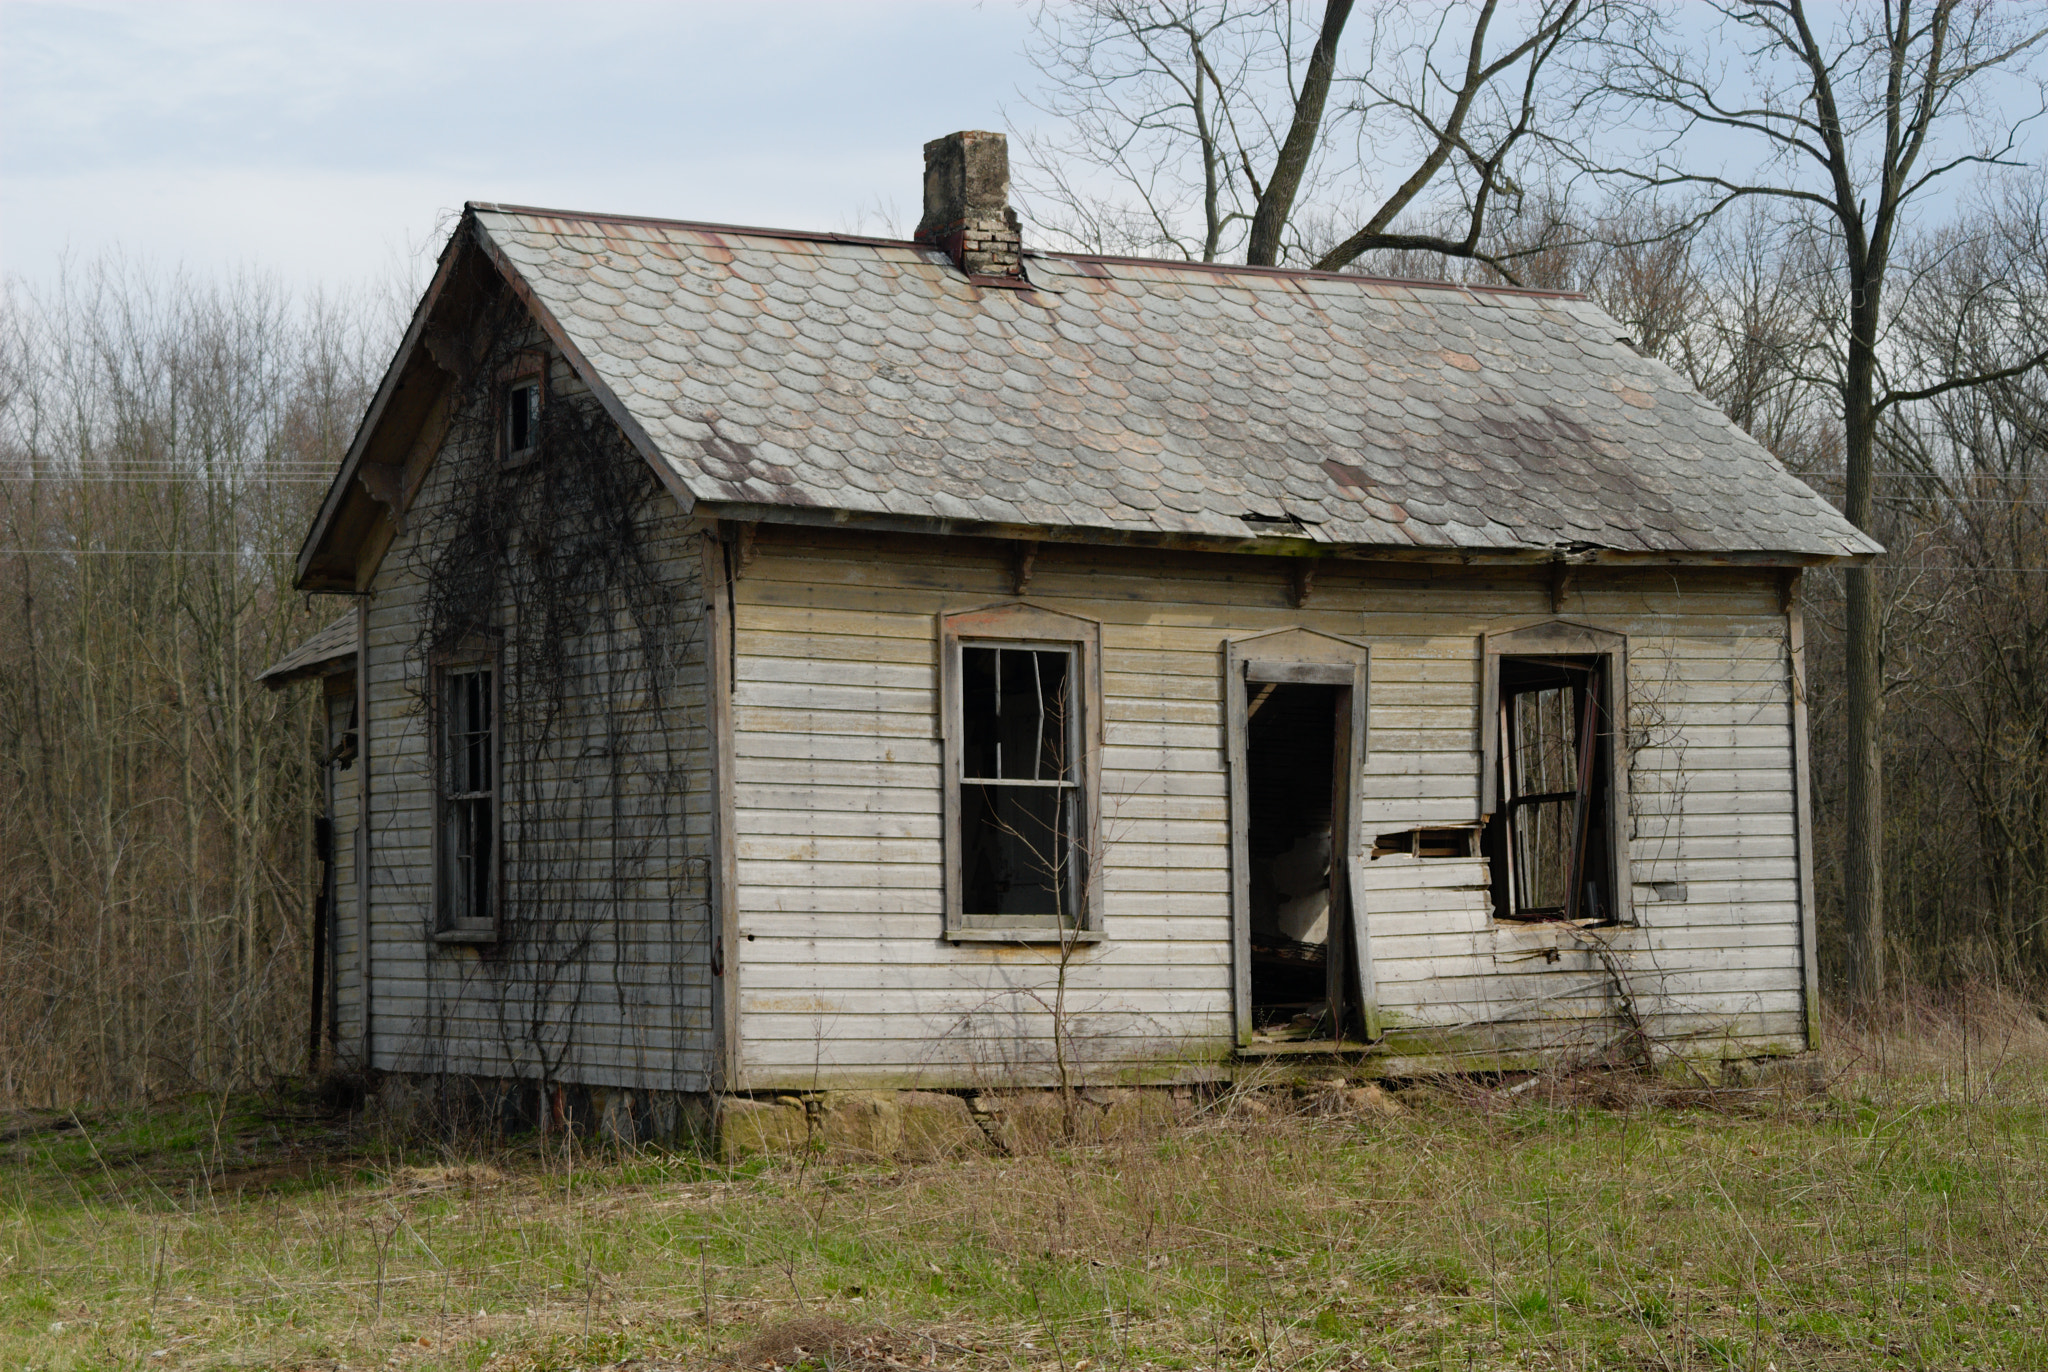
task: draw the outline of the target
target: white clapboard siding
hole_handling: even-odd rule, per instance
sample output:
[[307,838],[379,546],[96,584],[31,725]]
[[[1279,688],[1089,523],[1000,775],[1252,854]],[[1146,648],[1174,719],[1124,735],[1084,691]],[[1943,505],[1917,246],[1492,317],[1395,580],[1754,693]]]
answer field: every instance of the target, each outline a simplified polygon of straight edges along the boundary
[[[1557,617],[1629,634],[1634,759],[1631,854],[1638,926],[1602,932],[1609,954],[1538,946],[1547,936],[1492,921],[1483,864],[1391,859],[1370,865],[1367,891],[1380,1005],[1395,1026],[1533,1043],[1565,1029],[1592,1037],[1612,1032],[1616,974],[1630,979],[1659,1028],[1747,1050],[1796,1046],[1803,1023],[1786,628],[1771,574],[1696,570],[1579,577],[1554,615],[1543,575],[1512,569],[1462,572],[1395,566],[1325,568],[1307,608],[1294,608],[1286,567],[1243,560],[1127,554],[1042,546],[1024,600],[1102,624],[1105,943],[1078,949],[1066,970],[1070,1013],[1087,1021],[1089,1072],[1209,1073],[1229,1053],[1231,958],[1220,646],[1227,638],[1297,626],[1369,643],[1373,654],[1360,820],[1365,835],[1478,817],[1480,634]],[[1015,601],[1012,562],[981,544],[844,537],[770,538],[765,530],[736,592],[735,786],[742,1075],[747,1086],[964,1085],[1047,1079],[1045,987],[1060,969],[1053,950],[943,941],[936,615]]]
[[[508,904],[525,936],[488,948],[436,942],[432,936],[431,830],[433,799],[421,695],[428,678],[421,648],[437,516],[479,455],[449,448],[438,457],[371,587],[365,666],[368,682],[370,797],[370,1039],[373,1066],[386,1070],[542,1075],[594,1085],[701,1092],[710,1084],[713,1038],[709,927],[710,782],[699,541],[666,495],[650,495],[638,531],[662,595],[672,598],[674,663],[660,712],[639,675],[613,654],[631,626],[588,625],[559,644],[574,682],[544,746],[522,757],[508,741],[501,763]],[[519,922],[517,912],[539,908],[538,933]],[[531,573],[515,563],[507,587]],[[360,960],[344,940],[342,964]],[[362,1025],[342,1022],[360,1043]]]

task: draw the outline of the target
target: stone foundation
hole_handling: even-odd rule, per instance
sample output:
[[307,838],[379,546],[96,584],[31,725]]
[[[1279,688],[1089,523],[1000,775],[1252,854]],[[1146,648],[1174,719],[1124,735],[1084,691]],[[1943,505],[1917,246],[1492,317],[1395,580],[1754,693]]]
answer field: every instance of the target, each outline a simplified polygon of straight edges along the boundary
[[1251,1115],[1298,1111],[1368,1116],[1400,1113],[1398,1100],[1378,1085],[1303,1074],[1226,1100],[1212,1089],[1181,1087],[1091,1088],[1076,1092],[1070,1109],[1053,1090],[963,1094],[908,1090],[859,1090],[726,1097],[488,1078],[387,1073],[376,1078],[365,1106],[372,1123],[444,1139],[493,1140],[560,1130],[589,1141],[707,1152],[728,1163],[755,1157],[790,1158],[811,1154],[843,1159],[915,1163],[994,1154],[1027,1154],[1070,1143],[1087,1145],[1145,1138],[1186,1124],[1202,1111],[1220,1108]]

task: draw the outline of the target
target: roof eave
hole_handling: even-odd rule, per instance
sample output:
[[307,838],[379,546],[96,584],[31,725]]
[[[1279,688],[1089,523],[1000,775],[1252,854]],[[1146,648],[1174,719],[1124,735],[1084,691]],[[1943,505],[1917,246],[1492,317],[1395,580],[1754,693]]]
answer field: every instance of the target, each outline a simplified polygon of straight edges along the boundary
[[413,313],[407,329],[355,433],[349,449],[301,547],[295,565],[295,587],[304,590],[355,592],[354,585],[344,589],[324,584],[308,585],[312,566],[333,525],[378,426],[423,337],[428,322],[457,263],[462,234],[458,226],[443,249],[434,274]]
[[1737,549],[1717,550],[1601,548],[1578,545],[1471,546],[1341,543],[1312,538],[1269,535],[1230,536],[1099,527],[1016,524],[802,506],[703,501],[694,511],[701,518],[819,528],[856,529],[874,532],[1216,552],[1279,557],[1465,565],[1545,565],[1561,561],[1580,566],[1697,566],[1800,567],[1867,564],[1884,550],[1873,542],[1869,551],[1829,553],[1810,549]]
[[303,680],[326,677],[353,670],[357,651],[352,648],[346,651],[284,669],[272,668],[258,674],[255,679],[269,689],[280,689]]

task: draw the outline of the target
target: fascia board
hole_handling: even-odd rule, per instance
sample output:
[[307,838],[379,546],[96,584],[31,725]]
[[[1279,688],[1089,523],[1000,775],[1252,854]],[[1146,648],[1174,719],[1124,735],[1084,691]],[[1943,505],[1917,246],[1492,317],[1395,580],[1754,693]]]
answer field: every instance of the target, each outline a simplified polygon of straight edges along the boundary
[[420,345],[427,323],[460,257],[458,249],[462,237],[459,226],[443,250],[434,275],[416,307],[407,329],[355,433],[349,449],[327,493],[297,557],[295,583],[305,581],[312,561],[325,539],[402,376]]

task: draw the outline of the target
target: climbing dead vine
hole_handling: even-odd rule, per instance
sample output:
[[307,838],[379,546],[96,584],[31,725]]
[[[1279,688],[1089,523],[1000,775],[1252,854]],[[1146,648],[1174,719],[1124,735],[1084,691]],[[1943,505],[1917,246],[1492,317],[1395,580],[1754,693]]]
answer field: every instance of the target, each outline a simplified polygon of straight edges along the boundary
[[[680,681],[698,628],[682,579],[685,567],[665,492],[598,403],[561,367],[549,374],[549,351],[518,303],[500,295],[481,306],[451,401],[450,426],[409,541],[409,567],[422,592],[409,659],[412,702],[429,738],[436,736],[435,664],[461,654],[488,654],[498,673],[500,836],[497,938],[490,943],[436,950],[428,1022],[418,1027],[421,1070],[489,1073],[551,1081],[590,1038],[576,1029],[600,999],[620,1018],[621,1046],[639,1045],[651,1066],[679,1061],[671,1050],[684,1028],[683,950],[694,905],[686,819],[686,740],[698,707]],[[542,395],[530,446],[511,461],[501,443],[505,378],[537,375]],[[497,1041],[472,1062],[449,1042],[475,1039],[486,1018],[495,1018]],[[608,974],[612,995],[592,995]]]

